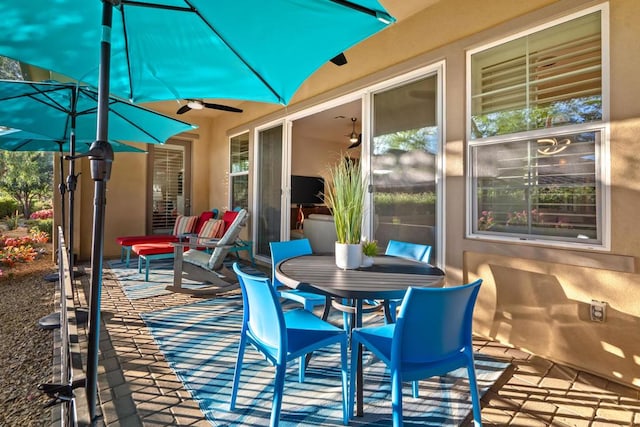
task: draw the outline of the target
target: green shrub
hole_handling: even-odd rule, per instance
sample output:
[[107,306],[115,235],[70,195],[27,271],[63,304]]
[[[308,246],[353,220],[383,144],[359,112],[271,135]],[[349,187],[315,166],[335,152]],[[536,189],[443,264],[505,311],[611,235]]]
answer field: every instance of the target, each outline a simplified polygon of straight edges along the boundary
[[38,231],[47,233],[50,236],[52,236],[53,228],[53,219],[44,219],[40,220],[32,220],[28,222],[30,225],[30,230],[36,229]]
[[9,216],[5,217],[5,222],[9,230],[14,230],[18,228],[20,224],[20,219],[22,215],[18,213],[17,209],[14,214]]
[[0,197],[0,218],[4,218],[10,216],[14,214],[18,208],[18,204],[16,200],[10,197]]

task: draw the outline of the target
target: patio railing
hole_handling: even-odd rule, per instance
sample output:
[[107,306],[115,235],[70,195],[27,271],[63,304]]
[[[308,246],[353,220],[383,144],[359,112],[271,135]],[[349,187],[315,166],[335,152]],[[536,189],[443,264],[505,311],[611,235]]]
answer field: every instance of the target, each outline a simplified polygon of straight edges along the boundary
[[72,274],[62,228],[58,228],[58,255],[60,294],[60,327],[59,331],[60,345],[57,349],[60,363],[54,375],[54,383],[40,384],[39,389],[51,397],[50,406],[60,404],[59,420],[61,426],[89,426],[91,423],[85,387],[86,381],[86,374],[83,363],[80,339],[78,332],[78,316],[74,299],[74,292]]

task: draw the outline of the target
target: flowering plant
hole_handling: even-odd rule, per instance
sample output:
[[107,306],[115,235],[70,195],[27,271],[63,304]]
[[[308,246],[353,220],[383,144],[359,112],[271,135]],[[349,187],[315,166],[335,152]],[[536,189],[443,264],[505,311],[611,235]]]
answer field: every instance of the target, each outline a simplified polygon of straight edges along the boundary
[[53,209],[43,209],[45,210],[40,210],[32,213],[29,218],[32,219],[48,219],[53,218]]
[[[507,226],[512,225],[524,225],[528,224],[529,218],[528,212],[525,210],[520,211],[516,211],[507,214],[507,219],[506,224]],[[540,221],[541,214],[538,213],[537,209],[533,209],[530,211],[532,222],[536,223]]]
[[488,230],[492,228],[495,224],[495,222],[492,211],[488,211],[484,210],[486,211],[482,211],[482,215],[478,220],[478,229],[481,230]]
[[35,245],[45,243],[50,239],[47,233],[39,231],[32,231],[29,236],[17,237],[0,236],[0,264],[4,264],[10,267],[19,262],[26,262],[33,261],[40,252],[32,246]]

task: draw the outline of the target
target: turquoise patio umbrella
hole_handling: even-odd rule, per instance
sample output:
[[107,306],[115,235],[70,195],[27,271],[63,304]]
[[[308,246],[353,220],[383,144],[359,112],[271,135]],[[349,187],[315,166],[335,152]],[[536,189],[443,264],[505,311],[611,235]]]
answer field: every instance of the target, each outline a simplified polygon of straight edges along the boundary
[[[65,153],[70,151],[70,140],[56,140],[43,135],[36,134],[16,129],[8,129],[4,131],[0,131],[0,150],[10,151],[14,152],[19,151],[53,152]],[[109,141],[115,152],[146,153],[146,150],[116,141]],[[94,140],[76,140],[76,149],[82,153],[88,152]]]
[[92,159],[92,173],[95,189],[86,392],[91,419],[96,414],[98,353],[106,184],[109,179],[113,152],[108,142],[108,98],[110,92],[136,102],[159,100],[203,98],[224,98],[287,104],[303,81],[324,64],[342,52],[395,22],[377,0],[147,0],[57,0],[9,0],[4,6],[0,29],[0,54],[69,76],[98,88],[98,122],[94,150],[102,153]]
[[[3,5],[0,27],[0,54],[56,72],[97,87],[100,83],[98,46],[101,41],[111,44],[109,92],[135,102],[182,99],[223,98],[287,104],[299,86],[317,69],[342,52],[386,27],[395,20],[377,0],[150,0],[146,1],[128,0],[113,1],[87,0],[6,0]],[[112,6],[113,22],[108,25],[103,22],[103,5]]]
[[[52,82],[38,82],[7,80],[0,80],[0,125],[47,137],[55,141],[69,141],[73,132],[77,140],[95,140],[97,126],[98,100],[98,90],[83,84]],[[193,129],[197,127],[111,95],[108,99],[108,128],[109,140],[126,141],[149,143],[164,143],[170,136]],[[64,151],[73,150],[72,146]]]

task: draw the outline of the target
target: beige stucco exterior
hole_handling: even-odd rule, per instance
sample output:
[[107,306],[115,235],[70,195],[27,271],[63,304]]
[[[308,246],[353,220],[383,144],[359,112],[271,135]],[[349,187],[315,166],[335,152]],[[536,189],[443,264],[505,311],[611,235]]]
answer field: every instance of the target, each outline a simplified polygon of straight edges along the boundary
[[[230,135],[389,77],[440,61],[445,62],[445,153],[446,249],[444,266],[449,284],[454,285],[480,277],[484,280],[476,310],[475,331],[509,344],[640,388],[640,230],[637,213],[640,209],[640,101],[640,24],[640,0],[610,0],[610,77],[611,251],[580,251],[526,244],[500,243],[465,238],[465,137],[465,50],[601,2],[578,0],[484,0],[441,0],[400,22],[348,51],[349,65],[339,68],[329,64],[320,69],[301,87],[288,107],[243,102],[244,114],[218,115],[212,120],[202,119],[197,122],[200,128],[184,138],[192,140],[192,189],[193,213],[212,208],[228,208],[228,139]],[[114,239],[117,235],[144,234],[146,214],[146,156],[138,154],[117,154],[108,188],[104,253],[107,258],[120,255]],[[78,213],[80,219],[77,229],[80,259],[88,259],[91,254],[93,192],[87,160],[83,160]],[[589,321],[588,304],[593,299],[607,301],[608,307],[607,319],[603,324]],[[152,105],[166,112],[175,111],[175,103]],[[382,1],[393,15],[395,1]]]

